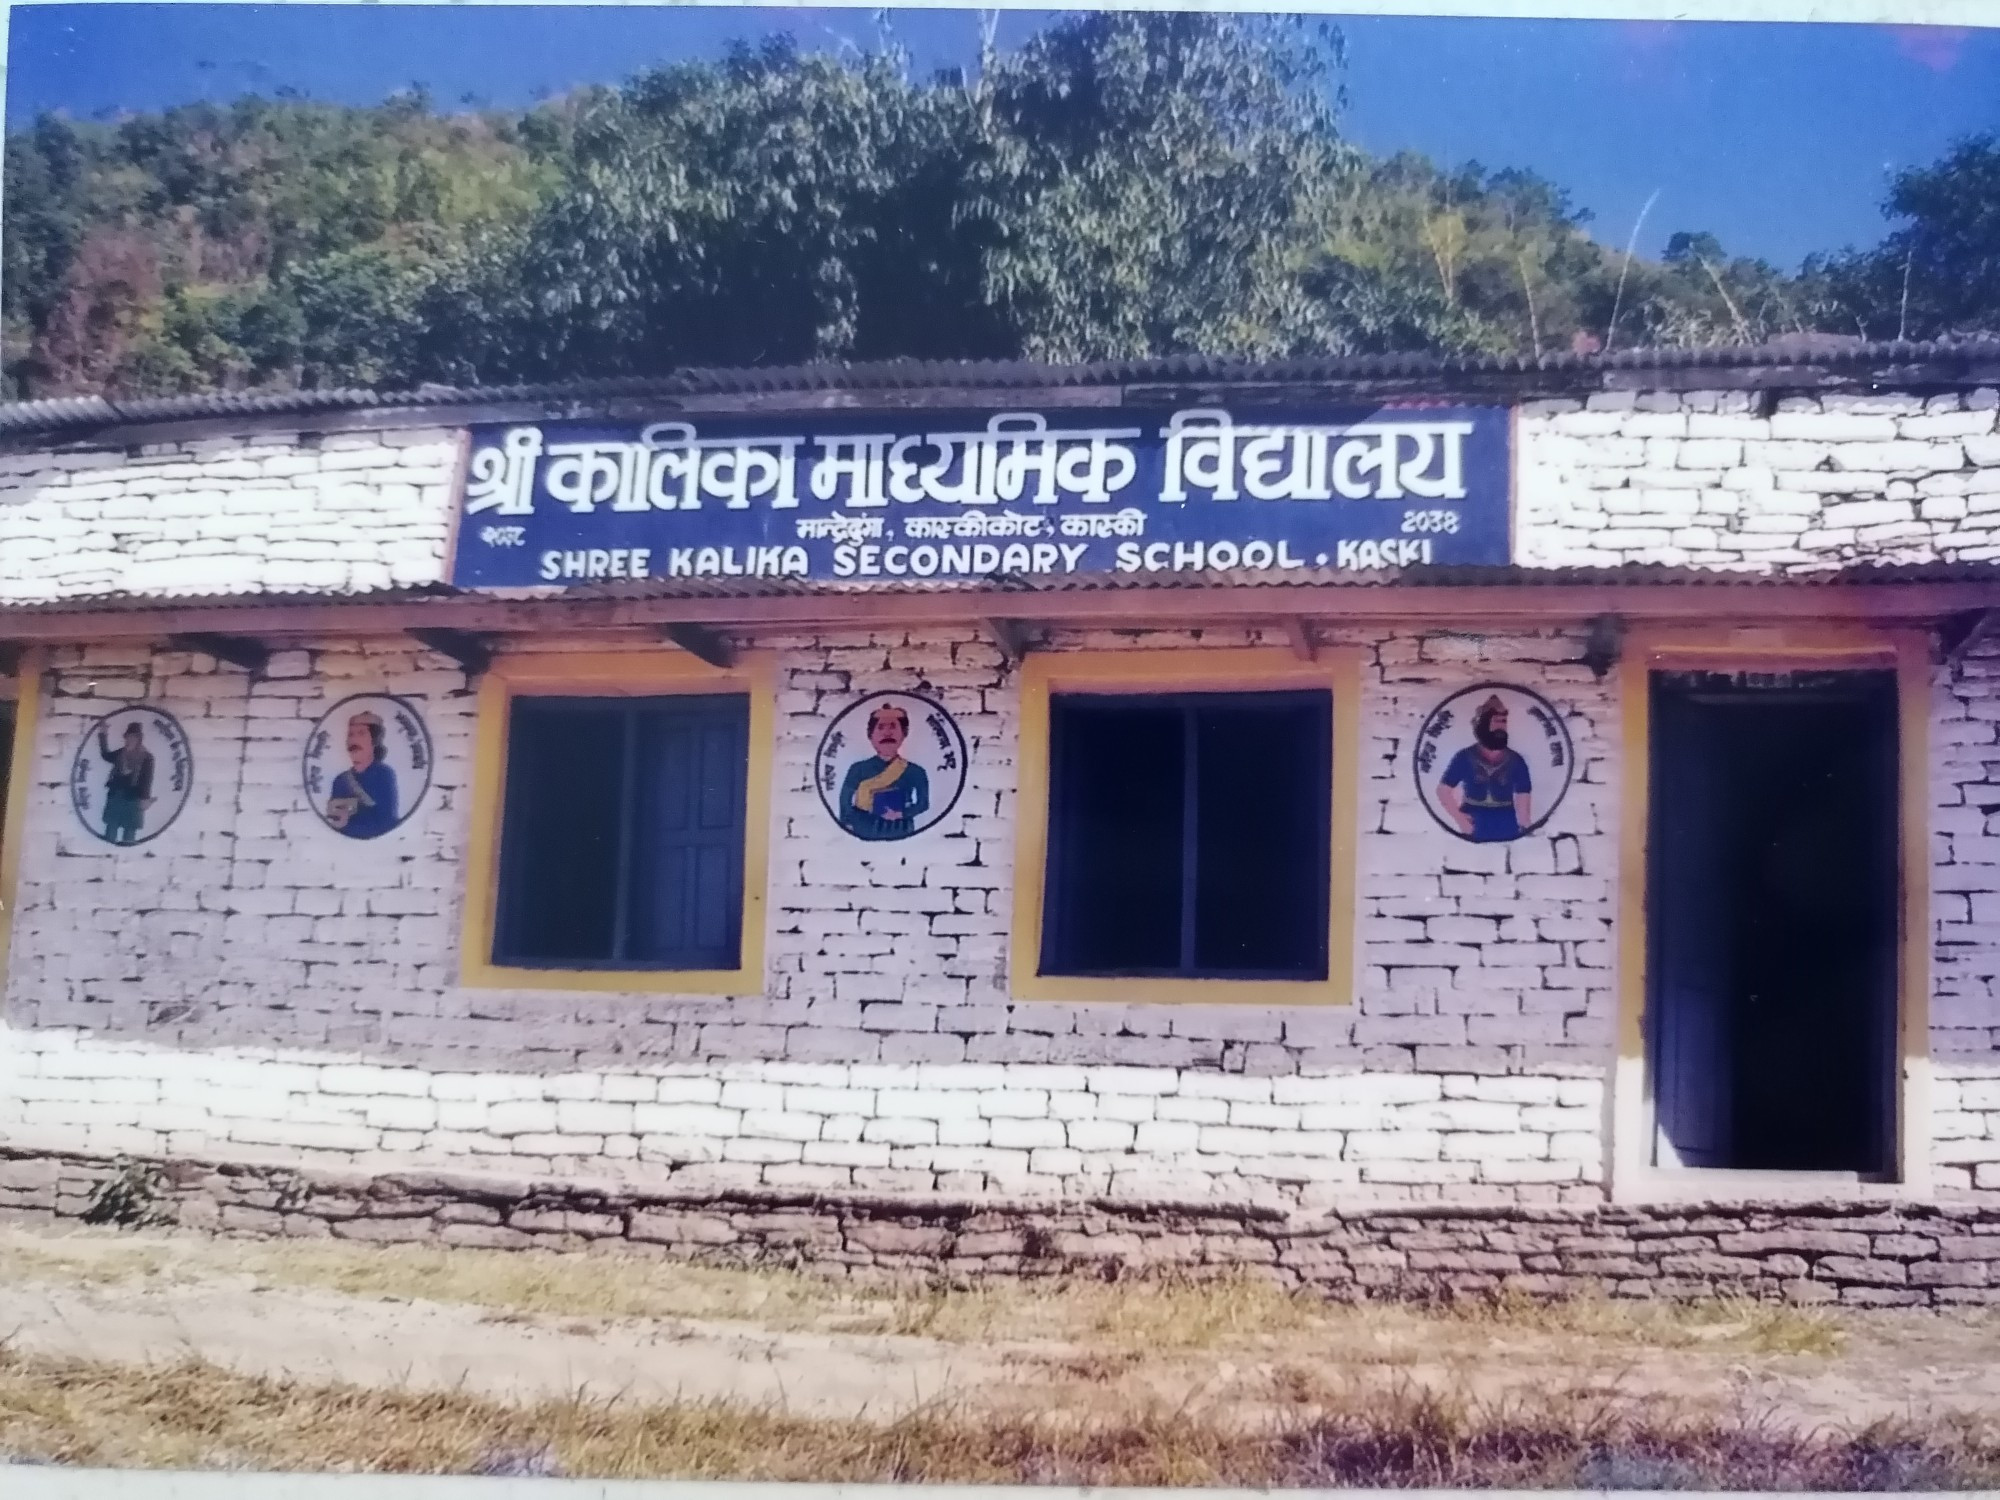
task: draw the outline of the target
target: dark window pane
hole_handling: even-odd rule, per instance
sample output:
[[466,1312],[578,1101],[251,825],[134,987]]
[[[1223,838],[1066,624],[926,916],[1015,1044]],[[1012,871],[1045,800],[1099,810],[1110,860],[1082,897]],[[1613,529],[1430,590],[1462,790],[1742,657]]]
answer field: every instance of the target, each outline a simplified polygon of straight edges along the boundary
[[677,701],[640,716],[634,799],[632,877],[628,910],[629,957],[636,962],[671,967],[732,967],[739,961],[747,740],[746,700],[701,698]]
[[614,956],[621,790],[624,782],[625,714],[621,709],[573,701],[517,699],[512,706],[502,856],[500,932],[497,945],[504,958],[522,963],[605,962]]
[[1273,702],[1194,707],[1197,800],[1194,967],[1206,973],[1273,973],[1324,978],[1326,963],[1329,753],[1329,699],[1274,696]]
[[521,698],[512,707],[496,957],[505,962],[551,967],[732,968],[740,961],[746,787],[748,703],[741,695],[627,699]]
[[1052,703],[1051,785],[1052,797],[1050,877],[1045,905],[1045,971],[1078,973],[1176,969],[1180,964],[1184,803],[1184,719],[1174,706],[1129,706],[1100,698],[1058,696]]
[[1051,701],[1049,856],[1045,890],[1042,973],[1324,978],[1327,971],[1327,902],[1329,874],[1330,695],[1291,693],[1155,696],[1059,695]]

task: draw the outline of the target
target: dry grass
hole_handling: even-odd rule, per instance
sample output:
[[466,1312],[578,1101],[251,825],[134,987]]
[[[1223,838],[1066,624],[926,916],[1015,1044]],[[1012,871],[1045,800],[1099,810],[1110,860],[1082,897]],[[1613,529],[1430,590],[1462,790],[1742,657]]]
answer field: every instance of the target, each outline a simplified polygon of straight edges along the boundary
[[1839,1352],[1845,1332],[1837,1314],[1729,1299],[1689,1305],[1618,1302],[1602,1299],[1468,1301],[1434,1307],[1334,1303],[1245,1275],[1203,1279],[996,1281],[964,1285],[857,1286],[825,1276],[790,1270],[711,1268],[622,1256],[312,1242],[251,1242],[82,1234],[57,1237],[0,1239],[0,1276],[105,1284],[242,1275],[264,1285],[317,1289],[369,1300],[426,1300],[488,1309],[498,1319],[540,1318],[741,1321],[774,1332],[812,1331],[915,1336],[953,1343],[1073,1341],[1109,1351],[1169,1353],[1310,1343],[1339,1347],[1369,1361],[1393,1363],[1446,1348],[1474,1349],[1495,1333],[1655,1348],[1712,1347],[1753,1354],[1827,1356]]
[[1201,1409],[1136,1406],[1054,1417],[997,1417],[938,1407],[889,1423],[807,1420],[772,1411],[716,1404],[647,1407],[573,1398],[517,1407],[456,1395],[317,1386],[240,1377],[197,1362],[144,1370],[0,1352],[0,1450],[28,1460],[110,1466],[459,1473],[521,1468],[581,1476],[1179,1485],[1316,1485],[1861,1489],[1975,1488],[2000,1484],[2000,1442],[1973,1426],[1801,1436],[1754,1422],[1685,1422],[1644,1403],[1557,1393],[1526,1406],[1480,1407],[1460,1397],[1410,1389],[1341,1403],[1324,1392],[1258,1426],[1213,1420]]

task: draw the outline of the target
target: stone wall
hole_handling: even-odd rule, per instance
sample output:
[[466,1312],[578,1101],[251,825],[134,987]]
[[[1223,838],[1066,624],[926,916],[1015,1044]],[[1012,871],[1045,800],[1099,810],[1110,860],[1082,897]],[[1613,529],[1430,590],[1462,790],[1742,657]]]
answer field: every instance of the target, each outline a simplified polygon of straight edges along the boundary
[[[1703,567],[1799,570],[1863,560],[1975,560],[2000,556],[2000,392],[1982,388],[1957,394],[1787,395],[1766,410],[1759,392],[1623,392],[1524,404],[1518,425],[1516,560],[1529,565],[1603,565],[1650,561]],[[423,425],[365,432],[206,439],[114,450],[0,454],[0,605],[119,593],[178,595],[305,591],[356,592],[441,581],[460,438],[458,431]]]
[[236,1236],[624,1253],[722,1265],[798,1266],[859,1279],[1077,1275],[1097,1277],[1249,1275],[1343,1299],[1598,1295],[1690,1299],[1724,1294],[1808,1304],[1939,1306],[2000,1303],[2000,1206],[1796,1202],[1710,1207],[1418,1206],[1303,1214],[1245,1205],[1109,1199],[1057,1202],[980,1197],[832,1195],[734,1189],[640,1193],[614,1182],[549,1182],[433,1172],[381,1177],[190,1162],[108,1162],[96,1157],[29,1155],[0,1148],[0,1219],[175,1225]]
[[1603,566],[1634,562],[1731,569],[1798,571],[1863,561],[1922,562],[2000,558],[2000,393],[1985,389],[1962,393],[1789,396],[1766,411],[1757,392],[1619,393],[1528,405],[1519,424],[1517,561],[1531,565]]
[[[409,644],[331,640],[277,655],[256,680],[198,654],[102,647],[56,651],[45,684],[0,1027],[0,1146],[175,1156],[217,1152],[380,1167],[476,1161],[532,1172],[606,1171],[714,1191],[1175,1195],[1260,1203],[1577,1202],[1601,1194],[1605,1073],[1611,1061],[1617,781],[1615,677],[1599,683],[1561,629],[1504,636],[1344,629],[1327,641],[1364,659],[1356,1001],[1349,1006],[1022,1003],[1007,977],[1018,688],[990,638],[844,632],[757,638],[780,659],[766,983],[759,993],[722,998],[463,989],[457,982],[476,696],[457,667]],[[1521,547],[1529,562],[1673,561],[1789,568],[1858,555],[1984,557],[2000,489],[1993,392],[1957,396],[1788,398],[1765,416],[1748,395],[1637,395],[1534,405],[1520,420]],[[367,589],[439,576],[456,434],[412,432],[187,444],[123,453],[0,458],[0,600],[133,590]],[[2000,1192],[2000,650],[1987,646],[1936,678],[1933,717],[1934,1161],[1943,1190]],[[1409,793],[1408,741],[1428,707],[1454,689],[1495,676],[1535,687],[1561,707],[1578,750],[1578,779],[1545,833],[1511,846],[1469,846],[1441,833]],[[875,689],[924,690],[953,711],[973,748],[968,788],[945,825],[909,845],[862,847],[835,830],[810,787],[811,754],[832,707]],[[422,706],[437,748],[433,786],[414,818],[379,841],[340,840],[305,803],[298,767],[307,726],[342,696],[394,691]],[[118,852],[84,834],[67,809],[68,764],[92,718],[135,699],[173,711],[187,729],[199,772],[190,805],[159,840]],[[1286,644],[1281,636],[1234,629],[1056,635],[1055,651]]]
[[[293,1151],[310,1160],[401,1164],[473,1159],[533,1172],[618,1170],[736,1189],[1172,1194],[1263,1202],[1576,1201],[1601,1194],[1605,1073],[1611,1056],[1617,788],[1610,696],[1562,634],[1503,639],[1439,633],[1336,639],[1365,652],[1357,998],[1351,1006],[1019,1003],[1008,992],[1016,685],[991,643],[832,635],[766,642],[781,661],[766,987],[761,994],[709,997],[463,989],[457,981],[474,701],[461,672],[414,647],[339,643],[279,656],[259,681],[201,657],[92,648],[61,653],[47,677],[0,1039],[0,1144],[162,1154]],[[2000,1189],[2000,832],[2000,649],[1939,672],[1935,701],[1935,1151],[1940,1187]],[[1578,778],[1544,834],[1511,846],[1470,846],[1439,832],[1408,790],[1408,735],[1443,693],[1493,675],[1530,682],[1563,708],[1579,752]],[[930,691],[957,715],[973,749],[967,794],[935,833],[896,847],[858,845],[834,828],[810,787],[811,754],[831,705],[885,687]],[[307,727],[343,695],[388,689],[423,705],[438,751],[431,792],[410,822],[382,840],[345,841],[322,826],[298,783]],[[117,851],[87,835],[67,808],[66,772],[88,722],[116,703],[142,698],[180,715],[200,768],[191,804],[157,841]],[[1254,633],[1058,637],[1057,649],[1241,645]]]
[[[60,654],[47,677],[0,1046],[0,1138],[155,1153],[284,1147],[347,1159],[504,1159],[530,1170],[575,1170],[614,1159],[641,1173],[699,1168],[715,1185],[893,1189],[1177,1192],[1271,1198],[1594,1195],[1600,1172],[1601,1071],[1609,1040],[1614,788],[1604,736],[1609,697],[1562,634],[1510,639],[1442,635],[1334,640],[1366,654],[1356,1002],[1345,1006],[1018,1003],[1009,995],[1016,684],[992,643],[841,635],[762,641],[781,661],[765,990],[726,998],[461,989],[457,980],[474,700],[455,668],[414,648],[337,644],[278,656],[260,681],[197,656],[94,649]],[[1408,737],[1438,696],[1496,673],[1532,681],[1564,709],[1578,753],[1578,778],[1543,836],[1509,847],[1467,845],[1441,832],[1409,794]],[[968,791],[936,832],[897,846],[859,845],[832,825],[811,786],[812,755],[830,708],[875,688],[923,689],[955,713],[972,747]],[[323,827],[299,787],[299,755],[310,723],[343,695],[387,689],[423,705],[437,748],[432,790],[408,824],[378,841],[345,841]],[[120,851],[91,838],[69,812],[65,778],[86,726],[111,705],[142,698],[181,717],[198,767],[194,800],[157,841]],[[1058,649],[1248,645],[1255,633],[1213,632],[1059,638]]]
[[459,434],[432,428],[307,438],[295,435],[153,444],[128,450],[0,454],[0,605],[117,594],[214,595],[254,592],[360,592],[439,581],[443,576]]
[[1933,1161],[1936,1181],[1946,1188],[2000,1190],[2000,653],[1977,649],[1950,671],[1940,671],[1933,696],[1931,781],[1936,796],[1933,811],[1931,1054],[1933,1059]]

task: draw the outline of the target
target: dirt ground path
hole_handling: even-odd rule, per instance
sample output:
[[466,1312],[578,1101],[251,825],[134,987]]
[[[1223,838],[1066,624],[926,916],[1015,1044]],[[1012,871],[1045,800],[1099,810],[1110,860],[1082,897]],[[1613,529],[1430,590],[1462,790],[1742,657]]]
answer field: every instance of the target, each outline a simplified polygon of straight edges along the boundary
[[798,1273],[702,1270],[651,1261],[359,1246],[232,1243],[168,1233],[0,1228],[0,1339],[19,1352],[152,1366],[193,1356],[235,1373],[384,1389],[453,1390],[512,1402],[581,1393],[638,1402],[724,1402],[817,1417],[883,1419],[939,1402],[963,1409],[1093,1411],[1163,1404],[1244,1415],[1345,1401],[1382,1386],[1434,1388],[1490,1406],[1614,1400],[1652,1403],[1691,1416],[1737,1415],[1803,1429],[1855,1430],[1874,1422],[2000,1413],[2000,1323],[1987,1315],[1840,1315],[1742,1307],[1684,1311],[1603,1306],[1479,1315],[1320,1306],[1258,1287],[1062,1286],[859,1291]]
[[167,1363],[192,1356],[241,1374],[370,1387],[451,1390],[518,1403],[575,1393],[645,1402],[741,1402],[815,1416],[880,1418],[1018,1375],[977,1350],[916,1338],[766,1332],[740,1326],[626,1319],[591,1327],[573,1319],[500,1320],[475,1308],[420,1301],[374,1302],[306,1288],[258,1289],[245,1277],[168,1286],[58,1286],[30,1279],[0,1287],[0,1336],[21,1352],[137,1364]]

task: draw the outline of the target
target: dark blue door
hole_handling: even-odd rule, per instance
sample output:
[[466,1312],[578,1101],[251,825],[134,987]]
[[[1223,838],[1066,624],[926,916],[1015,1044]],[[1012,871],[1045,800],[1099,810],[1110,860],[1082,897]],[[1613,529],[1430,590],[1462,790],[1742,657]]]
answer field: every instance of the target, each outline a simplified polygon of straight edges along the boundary
[[1712,733],[1703,733],[1708,709],[1679,693],[1661,690],[1653,687],[1648,892],[1649,991],[1648,1018],[1658,1130],[1656,1166],[1729,1166],[1734,1108],[1731,1024],[1737,917],[1724,871],[1731,816],[1727,766]]

